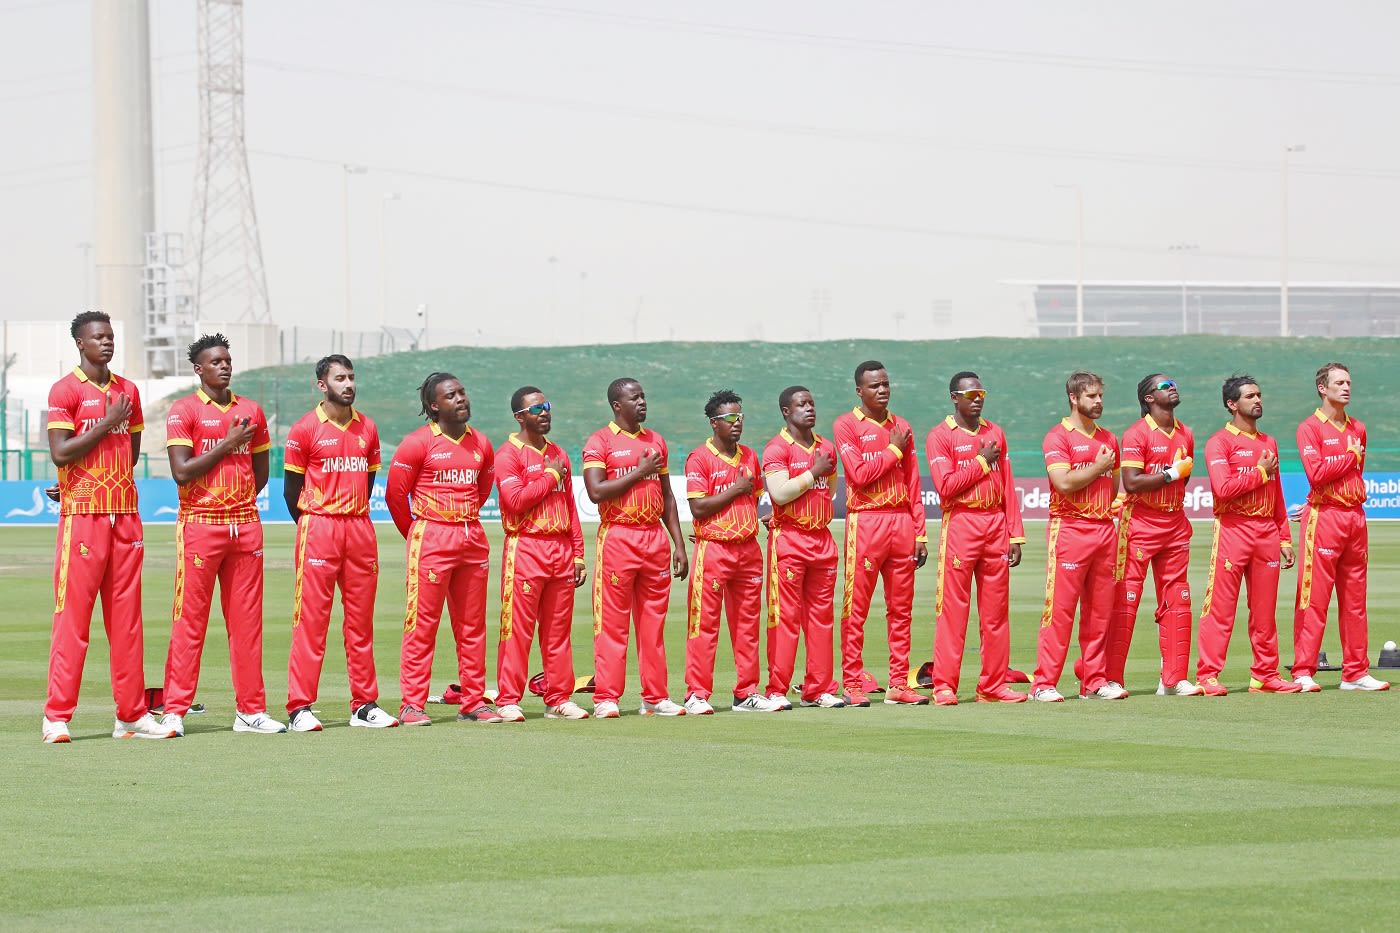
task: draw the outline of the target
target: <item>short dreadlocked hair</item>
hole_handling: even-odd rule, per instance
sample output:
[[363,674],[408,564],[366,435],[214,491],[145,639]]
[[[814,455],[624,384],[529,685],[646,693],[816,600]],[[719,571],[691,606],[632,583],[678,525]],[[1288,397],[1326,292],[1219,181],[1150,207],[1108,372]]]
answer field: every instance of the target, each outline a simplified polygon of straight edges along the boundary
[[443,383],[458,378],[448,372],[434,372],[429,374],[419,388],[421,405],[420,414],[424,416],[429,420],[434,422],[438,421],[438,415],[432,411],[432,404],[435,400],[436,390]]

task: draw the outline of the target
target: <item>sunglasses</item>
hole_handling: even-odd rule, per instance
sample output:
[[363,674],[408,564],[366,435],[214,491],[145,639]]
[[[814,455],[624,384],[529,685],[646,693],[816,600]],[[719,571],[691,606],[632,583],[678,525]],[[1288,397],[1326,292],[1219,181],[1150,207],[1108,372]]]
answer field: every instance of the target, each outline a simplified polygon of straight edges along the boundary
[[1154,391],[1163,391],[1177,388],[1177,384],[1175,381],[1168,379],[1157,383]]
[[720,420],[732,425],[744,419],[744,415],[741,411],[740,413],[729,413],[712,416],[709,420]]
[[985,389],[970,389],[966,390],[958,390],[952,393],[955,395],[960,395],[969,400],[976,401],[986,400],[987,392]]
[[549,401],[535,404],[514,412],[514,414],[519,414],[528,413],[533,416],[538,416],[551,411],[551,405]]

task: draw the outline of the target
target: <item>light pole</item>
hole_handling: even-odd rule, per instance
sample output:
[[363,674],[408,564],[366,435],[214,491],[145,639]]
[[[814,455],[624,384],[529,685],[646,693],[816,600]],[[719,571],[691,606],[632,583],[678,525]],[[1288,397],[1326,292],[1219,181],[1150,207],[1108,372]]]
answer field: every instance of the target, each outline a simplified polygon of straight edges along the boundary
[[1284,146],[1282,164],[1282,239],[1281,262],[1280,317],[1280,336],[1286,337],[1290,335],[1288,300],[1288,273],[1289,251],[1288,216],[1289,175],[1290,154],[1306,152],[1306,146],[1302,144],[1290,144]]
[[1169,244],[1168,251],[1180,253],[1181,265],[1181,295],[1182,335],[1186,334],[1189,328],[1188,321],[1187,292],[1187,253],[1199,248],[1198,244],[1185,242]]
[[387,324],[388,295],[388,275],[387,226],[386,209],[389,202],[401,200],[401,195],[397,192],[384,193],[381,199],[379,209],[379,246],[381,302],[380,315],[380,325],[381,329]]
[[1058,184],[1053,187],[1061,189],[1071,189],[1075,192],[1076,206],[1076,223],[1077,227],[1076,240],[1077,264],[1076,287],[1076,322],[1075,333],[1077,337],[1084,337],[1084,227],[1083,190],[1079,184]]
[[341,344],[341,352],[345,353],[348,348],[349,335],[351,328],[351,309],[352,303],[351,284],[349,206],[349,184],[351,175],[365,175],[368,170],[363,165],[342,164],[343,172],[343,190],[342,194],[344,251],[343,257],[344,273],[344,323]]

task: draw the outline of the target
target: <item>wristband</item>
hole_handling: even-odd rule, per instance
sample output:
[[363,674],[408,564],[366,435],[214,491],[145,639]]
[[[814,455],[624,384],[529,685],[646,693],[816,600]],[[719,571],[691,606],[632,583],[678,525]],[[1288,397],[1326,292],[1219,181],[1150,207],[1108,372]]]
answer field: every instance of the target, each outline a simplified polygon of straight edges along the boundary
[[1170,467],[1163,472],[1168,478],[1168,482],[1173,482],[1180,479],[1180,475],[1175,467]]

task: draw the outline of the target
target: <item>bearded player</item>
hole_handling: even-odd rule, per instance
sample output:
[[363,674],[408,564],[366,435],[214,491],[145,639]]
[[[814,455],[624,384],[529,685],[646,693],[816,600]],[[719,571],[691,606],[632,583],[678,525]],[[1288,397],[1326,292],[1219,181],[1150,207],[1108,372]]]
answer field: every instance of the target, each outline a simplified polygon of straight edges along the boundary
[[462,697],[457,720],[479,723],[500,723],[504,719],[485,702],[486,638],[485,614],[489,579],[489,543],[478,516],[494,482],[494,450],[486,436],[470,428],[471,404],[466,389],[454,375],[435,371],[419,386],[421,413],[428,422],[407,436],[395,451],[387,480],[386,503],[397,529],[407,542],[406,613],[402,640],[400,682],[402,701],[399,718],[404,726],[426,726],[432,722],[423,710],[428,696],[436,638],[445,604],[449,615],[455,643]]
[[638,664],[642,690],[641,715],[684,716],[685,708],[671,700],[668,693],[664,630],[672,577],[681,579],[687,576],[688,559],[667,467],[668,450],[664,437],[644,426],[648,411],[644,389],[636,379],[624,376],[611,382],[606,393],[614,419],[587,440],[583,450],[584,482],[590,500],[598,504],[600,517],[593,588],[595,688],[594,716],[601,719],[619,718],[618,702],[625,686],[628,635],[635,618]]
[[1104,408],[1104,380],[1090,371],[1073,372],[1064,386],[1070,414],[1044,436],[1043,451],[1051,489],[1047,544],[1046,592],[1030,698],[1042,702],[1063,702],[1057,686],[1066,658],[1077,606],[1079,613],[1079,642],[1082,658],[1080,698],[1120,700],[1128,695],[1120,685],[1109,683],[1105,673],[1106,641],[1114,594],[1113,570],[1115,537],[1111,508],[1117,489],[1119,450],[1115,436],[1097,423]]
[[1368,529],[1364,507],[1366,496],[1364,469],[1367,438],[1365,424],[1347,414],[1352,392],[1352,375],[1344,364],[1331,361],[1317,371],[1314,382],[1320,401],[1318,409],[1301,423],[1297,431],[1297,444],[1310,488],[1300,521],[1301,560],[1295,605],[1294,632],[1295,660],[1291,673],[1305,692],[1319,692],[1314,676],[1332,590],[1337,594],[1337,623],[1343,652],[1342,691],[1387,691],[1391,684],[1369,675],[1367,604]]
[[737,676],[731,707],[733,712],[775,712],[791,707],[785,702],[772,702],[759,688],[759,637],[763,558],[758,542],[759,459],[753,450],[739,443],[743,429],[742,399],[730,389],[712,393],[704,408],[713,436],[690,453],[686,462],[687,495],[694,525],[696,545],[688,589],[688,621],[686,651],[686,712],[690,715],[708,715],[714,712],[709,700],[712,693],[721,606],[727,618]]
[[112,691],[117,711],[113,738],[170,738],[179,733],[158,723],[149,713],[145,697],[141,587],[143,536],[133,472],[144,425],[139,391],[133,382],[111,372],[108,366],[114,353],[114,332],[107,313],[92,311],[75,316],[69,330],[79,353],[79,364],[50,388],[47,429],[51,458],[58,468],[60,513],[54,568],[54,605],[47,692],[41,733],[44,743],[59,744],[71,741],[68,725],[76,709],[96,601],[101,596],[104,627],[108,637]]
[[1158,694],[1198,696],[1203,690],[1188,679],[1192,618],[1188,573],[1192,530],[1183,508],[1186,481],[1192,473],[1195,440],[1191,429],[1174,417],[1181,398],[1177,384],[1159,372],[1146,376],[1136,388],[1143,417],[1123,433],[1121,478],[1126,492],[1120,515],[1115,570],[1116,590],[1108,640],[1106,676],[1111,684],[1123,686],[1128,652],[1149,566],[1154,578],[1161,667]]
[[262,669],[263,619],[263,534],[256,499],[268,480],[270,439],[266,418],[260,405],[229,390],[233,370],[228,339],[218,333],[201,337],[188,347],[188,358],[201,385],[194,394],[175,401],[167,417],[167,454],[180,499],[176,528],[176,575],[171,637],[165,675],[163,724],[184,735],[184,719],[195,696],[214,587],[217,581],[229,642],[230,667],[237,708],[232,731],[265,734],[286,732],[286,726],[268,715]]
[[908,422],[888,411],[892,385],[884,365],[874,360],[858,364],[854,376],[858,406],[835,419],[833,435],[847,483],[847,512],[844,555],[845,579],[841,623],[843,699],[851,706],[869,707],[869,699],[862,687],[864,633],[876,581],[883,578],[889,654],[889,679],[884,702],[891,705],[927,705],[930,700],[907,687],[915,571],[927,561],[925,519],[916,449]]
[[394,717],[377,706],[378,688],[373,649],[373,617],[378,570],[376,533],[369,517],[369,501],[380,462],[380,443],[376,424],[353,407],[357,386],[352,362],[341,354],[323,357],[316,365],[317,386],[325,398],[290,429],[285,446],[284,500],[296,524],[295,573],[287,707],[291,732],[321,731],[322,724],[311,709],[317,698],[335,589],[340,587],[352,727],[385,728],[399,725]]
[[790,386],[781,392],[777,401],[786,426],[765,446],[762,465],[765,486],[773,506],[769,527],[767,567],[768,607],[767,625],[768,699],[786,708],[800,635],[805,646],[806,664],[799,702],[803,707],[842,708],[847,704],[834,691],[833,614],[837,561],[835,542],[828,528],[833,516],[834,480],[837,456],[833,442],[814,433],[816,410],[812,393],[804,386]]
[[938,582],[935,598],[936,621],[933,672],[933,703],[942,706],[956,705],[974,579],[977,586],[982,668],[976,691],[977,702],[1023,703],[1027,697],[1005,685],[1010,655],[1009,606],[1010,568],[1020,565],[1024,531],[1006,439],[1001,427],[981,418],[987,394],[976,373],[966,371],[955,374],[948,385],[954,412],[930,430],[925,449],[931,475],[943,509],[937,558]]
[[544,676],[545,718],[576,720],[587,719],[589,714],[570,699],[575,682],[570,633],[576,591],[586,580],[583,536],[573,493],[571,467],[567,452],[547,439],[552,427],[552,405],[539,387],[523,386],[512,395],[509,405],[519,428],[497,449],[495,464],[502,523],[505,534],[501,575],[501,615],[498,651],[498,712],[508,722],[525,720],[519,704],[527,682],[530,645],[537,629]]
[[1279,470],[1277,441],[1258,430],[1257,422],[1263,415],[1262,391],[1251,375],[1234,375],[1222,385],[1222,401],[1232,420],[1209,439],[1205,451],[1213,496],[1215,519],[1209,573],[1198,631],[1198,682],[1206,696],[1225,696],[1229,691],[1218,680],[1223,669],[1242,583],[1247,587],[1248,628],[1253,657],[1249,690],[1258,693],[1298,693],[1302,687],[1279,676],[1276,606],[1280,569],[1289,569],[1295,564]]

